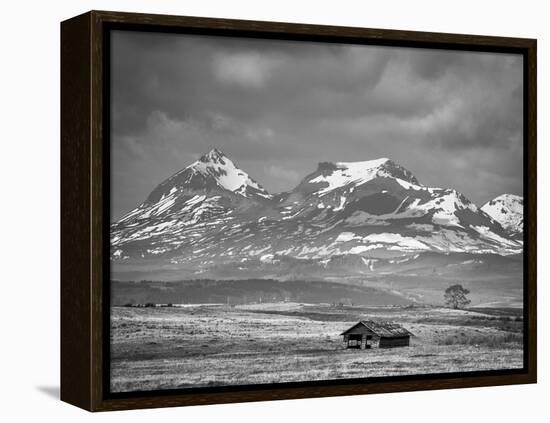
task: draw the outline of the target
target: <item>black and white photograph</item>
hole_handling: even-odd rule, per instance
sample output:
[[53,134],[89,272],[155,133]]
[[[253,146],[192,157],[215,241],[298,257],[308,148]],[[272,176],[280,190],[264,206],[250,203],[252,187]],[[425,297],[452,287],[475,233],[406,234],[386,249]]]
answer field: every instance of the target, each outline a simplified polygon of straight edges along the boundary
[[109,385],[112,393],[293,383],[512,370],[524,368],[524,59],[522,54],[475,51],[122,30],[113,30],[110,36],[110,177],[109,266],[110,270]]

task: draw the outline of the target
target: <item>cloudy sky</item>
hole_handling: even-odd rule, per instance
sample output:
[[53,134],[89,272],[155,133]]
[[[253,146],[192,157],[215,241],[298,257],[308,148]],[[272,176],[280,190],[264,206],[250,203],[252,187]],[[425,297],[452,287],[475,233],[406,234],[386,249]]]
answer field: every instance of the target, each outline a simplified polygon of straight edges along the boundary
[[479,205],[502,193],[522,194],[522,57],[514,55],[351,45],[115,31],[112,36],[112,218],[116,219],[142,202],[155,186],[214,147],[221,149],[240,167],[272,193],[291,189],[321,161],[357,161],[388,157],[407,168],[425,185],[455,188]]

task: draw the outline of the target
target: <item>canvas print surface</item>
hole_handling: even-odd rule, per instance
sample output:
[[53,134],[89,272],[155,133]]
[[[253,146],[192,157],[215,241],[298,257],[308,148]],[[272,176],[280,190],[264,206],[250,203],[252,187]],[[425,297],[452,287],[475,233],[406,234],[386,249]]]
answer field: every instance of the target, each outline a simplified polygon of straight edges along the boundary
[[110,213],[110,391],[125,392],[517,369],[523,368],[523,57],[509,54],[123,31],[111,32]]

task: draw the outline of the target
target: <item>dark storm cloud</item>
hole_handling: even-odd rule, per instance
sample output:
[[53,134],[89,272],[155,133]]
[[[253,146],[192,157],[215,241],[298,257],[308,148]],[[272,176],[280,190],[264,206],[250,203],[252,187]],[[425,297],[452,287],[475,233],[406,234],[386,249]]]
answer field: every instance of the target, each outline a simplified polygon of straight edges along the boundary
[[412,171],[426,185],[455,187],[479,204],[503,192],[522,194],[522,57],[499,54],[243,39],[123,32],[113,34],[112,62],[113,218],[139,204],[156,184],[191,162],[212,147],[219,147],[254,178],[272,192],[290,189],[304,176],[314,170],[318,161],[348,161],[390,157]]

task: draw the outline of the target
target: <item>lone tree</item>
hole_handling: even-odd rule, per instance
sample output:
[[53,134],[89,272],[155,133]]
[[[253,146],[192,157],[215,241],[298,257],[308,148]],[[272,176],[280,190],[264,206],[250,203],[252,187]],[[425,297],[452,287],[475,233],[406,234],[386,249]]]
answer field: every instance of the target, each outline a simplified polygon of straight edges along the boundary
[[462,308],[472,302],[466,297],[470,292],[470,291],[459,284],[455,284],[446,289],[444,294],[445,304],[453,309],[457,309]]

